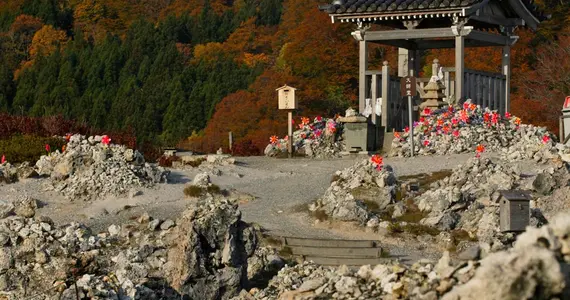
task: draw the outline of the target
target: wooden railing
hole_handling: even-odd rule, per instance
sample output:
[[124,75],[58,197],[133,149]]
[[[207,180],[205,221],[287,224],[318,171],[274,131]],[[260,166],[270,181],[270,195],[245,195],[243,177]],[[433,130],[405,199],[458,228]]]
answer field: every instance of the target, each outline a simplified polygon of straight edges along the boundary
[[[390,76],[390,67],[386,61],[381,70],[372,70],[366,71],[366,93],[365,98],[371,100],[372,110],[372,122],[386,128],[386,131],[401,131],[409,124],[408,119],[408,112],[407,101],[404,101],[400,92],[400,77],[394,76]],[[506,77],[501,74],[466,69],[464,74],[465,78],[465,99],[471,99],[473,103],[498,111],[503,115],[505,111],[506,95]],[[445,87],[444,94],[445,96],[444,101],[450,103],[455,103],[455,68],[445,67],[440,67],[438,59],[435,59],[432,65],[432,73],[437,75],[441,68],[443,76],[441,80]],[[431,78],[416,78],[418,94],[414,97],[415,105],[421,104],[420,97],[424,94],[423,89]],[[376,99],[382,99],[382,104],[381,109],[383,113],[387,109],[387,114],[382,113],[379,118],[376,114]]]

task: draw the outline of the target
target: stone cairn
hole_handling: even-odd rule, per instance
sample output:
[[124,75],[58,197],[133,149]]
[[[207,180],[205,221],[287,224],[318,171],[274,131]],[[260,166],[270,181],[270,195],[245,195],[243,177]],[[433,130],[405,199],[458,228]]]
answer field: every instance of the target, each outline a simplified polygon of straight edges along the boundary
[[157,183],[166,182],[169,172],[155,164],[146,163],[143,155],[136,150],[129,149],[125,146],[111,144],[107,145],[103,144],[101,136],[89,137],[78,135],[71,136],[64,152],[57,151],[41,157],[36,163],[35,167],[38,174],[44,176],[49,176],[48,188],[60,192],[71,200],[87,200],[106,195],[123,195],[128,193],[133,189],[144,187],[150,187]]

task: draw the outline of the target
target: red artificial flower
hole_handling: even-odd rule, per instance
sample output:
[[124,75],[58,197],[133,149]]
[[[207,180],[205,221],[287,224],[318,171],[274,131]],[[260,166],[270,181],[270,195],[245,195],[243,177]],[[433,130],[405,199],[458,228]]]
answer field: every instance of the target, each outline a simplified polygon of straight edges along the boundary
[[0,160],[0,164],[4,164],[6,162],[6,158],[4,154],[3,154]]
[[489,113],[485,113],[483,116],[484,122],[487,122],[485,123],[489,122],[490,118],[490,114]]
[[469,108],[469,103],[465,102],[464,104],[463,102],[463,109],[466,110]]
[[377,154],[375,156],[374,154],[371,158],[372,163],[374,164],[376,169],[380,172],[383,166],[383,157]]
[[304,133],[302,133],[301,136],[302,139],[305,139],[306,138],[306,134]]
[[426,147],[430,145],[430,141],[426,139],[427,140],[424,140],[423,144],[425,145],[423,146],[427,146]]
[[454,130],[452,134],[455,136],[453,137],[459,137],[460,136],[460,132],[458,130]]
[[69,142],[72,135],[69,133],[67,135],[66,133],[65,139],[68,143]]
[[451,120],[453,125],[457,125],[459,122],[460,121],[456,118],[452,118]]
[[104,135],[102,138],[101,143],[104,145],[108,146],[110,144],[111,140],[107,135]]
[[429,115],[427,116],[431,115],[431,110],[429,108],[425,108],[423,111],[424,116],[425,115]]
[[506,119],[510,119],[512,116],[509,112],[505,112],[505,117]]
[[294,119],[292,119],[291,122],[292,125],[296,124],[295,123]]
[[407,126],[406,126],[404,130],[406,132],[404,133],[409,133],[410,128]]
[[270,140],[271,144],[276,144],[278,141],[278,137],[274,135],[270,137]]
[[544,137],[543,135],[542,142],[543,144],[547,144],[550,140],[550,137],[546,135]]
[[45,144],[45,149],[49,154],[51,147],[50,149],[50,145],[49,144]]
[[322,121],[322,117],[321,116],[317,116],[316,118],[317,122],[321,122]]
[[423,116],[419,118],[419,122],[422,123],[426,120],[425,119]]
[[497,124],[499,119],[499,114],[495,112],[496,113],[493,113],[491,121],[493,124]]
[[450,113],[454,111],[454,109],[452,105],[449,105],[448,108],[448,112],[450,112]]

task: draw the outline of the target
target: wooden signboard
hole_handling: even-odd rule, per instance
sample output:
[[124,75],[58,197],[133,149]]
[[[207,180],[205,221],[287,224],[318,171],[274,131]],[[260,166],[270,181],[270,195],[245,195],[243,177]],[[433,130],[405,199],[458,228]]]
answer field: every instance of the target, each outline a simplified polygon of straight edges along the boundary
[[407,77],[402,77],[401,82],[401,93],[402,97],[412,97],[416,96],[416,78],[412,76],[405,76]]
[[293,110],[297,108],[297,101],[295,95],[295,93],[296,89],[292,87],[285,85],[275,90],[278,92],[278,101],[279,109],[284,110]]

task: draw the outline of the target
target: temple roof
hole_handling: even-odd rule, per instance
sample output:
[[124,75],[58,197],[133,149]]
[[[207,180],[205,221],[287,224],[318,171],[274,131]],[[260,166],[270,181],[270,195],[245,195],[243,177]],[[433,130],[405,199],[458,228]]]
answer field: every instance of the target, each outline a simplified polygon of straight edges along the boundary
[[[474,16],[479,17],[483,15],[486,18],[479,18],[481,23],[490,18],[494,21],[498,18],[523,20],[523,24],[535,29],[539,23],[547,18],[537,8],[532,0],[335,0],[333,3],[319,6],[321,10],[327,12],[332,18],[333,22],[337,20],[343,22],[374,22],[397,19],[401,20],[410,19],[430,19],[448,17],[469,17]],[[503,25],[493,21],[489,21],[491,25]]]

